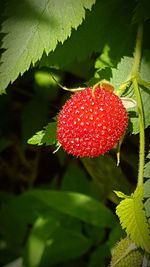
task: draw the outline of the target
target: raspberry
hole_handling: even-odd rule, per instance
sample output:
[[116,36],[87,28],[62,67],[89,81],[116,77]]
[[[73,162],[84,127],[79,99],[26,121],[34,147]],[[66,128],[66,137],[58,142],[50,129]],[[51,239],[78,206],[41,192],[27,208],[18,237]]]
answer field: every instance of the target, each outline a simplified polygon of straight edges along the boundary
[[75,156],[83,157],[87,156],[91,157],[95,157],[103,154],[113,148],[116,143],[125,132],[128,124],[128,117],[127,112],[122,103],[121,99],[112,92],[108,91],[103,87],[97,87],[93,96],[91,88],[87,88],[81,91],[74,94],[65,104],[62,109],[59,113],[58,118],[57,134],[57,138],[59,142],[66,152]]

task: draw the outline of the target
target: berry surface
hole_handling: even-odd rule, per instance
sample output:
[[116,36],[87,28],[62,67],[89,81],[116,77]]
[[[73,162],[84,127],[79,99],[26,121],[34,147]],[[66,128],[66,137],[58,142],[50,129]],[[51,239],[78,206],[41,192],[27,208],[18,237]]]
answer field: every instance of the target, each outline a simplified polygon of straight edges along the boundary
[[105,153],[114,147],[117,142],[124,134],[127,128],[128,122],[128,117],[127,112],[122,103],[121,99],[112,92],[106,91],[105,88],[99,87],[92,94],[92,88],[87,88],[82,91],[75,93],[64,105],[58,115],[57,136],[58,141],[66,152],[75,156],[84,157],[86,156],[91,157],[96,157],[100,155]]

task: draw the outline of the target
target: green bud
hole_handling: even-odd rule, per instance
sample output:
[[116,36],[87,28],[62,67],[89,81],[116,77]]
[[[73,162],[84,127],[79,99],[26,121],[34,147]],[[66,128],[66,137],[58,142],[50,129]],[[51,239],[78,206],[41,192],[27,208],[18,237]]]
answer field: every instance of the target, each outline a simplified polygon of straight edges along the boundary
[[110,265],[110,267],[141,267],[143,262],[143,254],[141,250],[137,248],[135,244],[128,238],[124,238],[119,242],[117,243],[112,252],[112,257]]

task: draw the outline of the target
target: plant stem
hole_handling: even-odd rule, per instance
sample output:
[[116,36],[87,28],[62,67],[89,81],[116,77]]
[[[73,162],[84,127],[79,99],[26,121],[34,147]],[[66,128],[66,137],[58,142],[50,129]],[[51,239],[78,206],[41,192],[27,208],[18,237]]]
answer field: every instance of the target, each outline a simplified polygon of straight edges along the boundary
[[144,160],[145,156],[144,154],[145,148],[144,121],[143,109],[141,96],[140,91],[138,84],[139,69],[140,65],[142,50],[143,29],[143,25],[141,23],[138,28],[136,43],[135,51],[134,56],[134,60],[133,67],[131,73],[131,77],[133,84],[135,95],[137,103],[138,112],[139,120],[139,125],[140,131],[139,136],[140,140],[139,153],[139,164],[138,181],[138,185],[143,185],[144,169]]
[[140,64],[142,51],[142,47],[143,31],[143,24],[139,24],[138,30],[137,32],[136,45],[134,55],[134,61],[132,71],[132,77],[133,75],[137,76],[139,71]]
[[137,79],[135,78],[133,78],[133,84],[136,98],[138,110],[139,122],[139,126],[140,130],[139,135],[140,140],[139,151],[139,164],[138,181],[138,185],[143,185],[144,167],[144,162],[145,154],[144,156],[145,146],[145,141],[144,124],[143,109],[142,104],[141,97],[138,85]]
[[129,80],[128,80],[122,84],[116,92],[116,95],[121,96],[127,87],[130,86],[132,81],[131,80],[130,78]]

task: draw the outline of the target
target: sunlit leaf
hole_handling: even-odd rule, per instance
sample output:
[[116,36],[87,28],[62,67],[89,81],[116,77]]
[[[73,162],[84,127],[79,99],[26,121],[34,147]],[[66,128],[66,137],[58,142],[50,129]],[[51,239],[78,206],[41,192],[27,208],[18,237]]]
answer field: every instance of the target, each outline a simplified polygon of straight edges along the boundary
[[[133,58],[129,57],[124,57],[118,65],[116,70],[114,67],[112,70],[112,78],[110,78],[111,83],[113,84],[116,90],[117,91],[122,84],[123,83],[127,81],[131,78],[130,76],[133,63]],[[143,106],[144,116],[145,128],[147,128],[150,124],[150,111],[149,107],[150,97],[150,93],[149,89],[145,88],[143,88],[140,84],[140,90]],[[143,54],[141,66],[140,71],[142,78],[148,82],[150,81],[149,74],[149,66],[150,68],[149,62],[150,58],[150,54],[146,49]],[[139,131],[139,121],[138,119],[136,107],[132,109],[132,113],[129,113],[130,117],[130,132],[133,134],[137,134]],[[128,97],[135,99],[133,87],[131,87],[125,91],[125,96]]]
[[37,145],[39,146],[44,144],[48,145],[52,145],[56,143],[56,122],[51,122],[53,123],[49,123],[43,130],[38,132],[32,137],[28,140],[28,144]]
[[123,229],[125,229],[127,234],[135,243],[138,247],[140,247],[149,253],[150,253],[150,232],[146,216],[144,209],[143,198],[143,187],[139,186],[131,196],[122,200],[118,206],[117,207],[116,212],[119,218]]
[[[132,46],[131,41],[133,35],[132,28],[130,23],[132,15],[133,7],[132,3],[128,5],[124,5],[124,9],[122,9],[122,5],[125,4],[123,0],[120,1],[116,0],[100,0],[102,1],[97,1],[93,8],[77,31],[73,31],[71,37],[66,40],[63,45],[59,44],[53,53],[52,51],[48,56],[44,55],[40,63],[43,66],[52,66],[61,68],[66,67],[77,59],[79,62],[84,60],[95,52],[102,52],[106,44],[107,49],[109,50],[107,59],[111,60],[115,65],[122,55],[124,51],[132,49],[130,45]],[[123,15],[126,13],[126,16]]]

